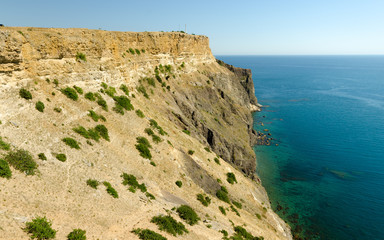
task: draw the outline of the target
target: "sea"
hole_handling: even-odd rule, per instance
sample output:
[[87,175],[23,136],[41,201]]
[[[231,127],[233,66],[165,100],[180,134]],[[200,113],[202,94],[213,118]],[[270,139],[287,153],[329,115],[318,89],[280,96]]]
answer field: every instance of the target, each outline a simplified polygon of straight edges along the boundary
[[254,147],[257,158],[257,173],[268,193],[272,207],[284,220],[290,224],[294,235],[300,239],[361,240],[384,240],[384,56],[215,56],[222,61],[235,66],[252,70],[256,98],[263,107],[261,112],[254,113],[254,129],[265,134],[270,132],[272,140],[270,146],[260,145]]

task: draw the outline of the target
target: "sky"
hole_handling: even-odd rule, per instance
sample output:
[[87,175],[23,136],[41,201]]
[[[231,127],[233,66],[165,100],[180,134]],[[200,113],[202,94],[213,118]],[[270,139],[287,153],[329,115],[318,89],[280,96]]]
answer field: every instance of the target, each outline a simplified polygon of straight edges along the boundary
[[199,0],[188,1],[176,0],[110,0],[106,1],[92,0],[66,0],[60,1],[48,0],[1,0],[0,7],[0,24],[7,26],[49,27],[62,28],[82,28],[99,29],[115,31],[172,31],[185,30],[185,24],[189,33],[208,36],[210,40],[210,46],[214,55],[339,55],[384,54],[384,0],[239,0],[235,1]]

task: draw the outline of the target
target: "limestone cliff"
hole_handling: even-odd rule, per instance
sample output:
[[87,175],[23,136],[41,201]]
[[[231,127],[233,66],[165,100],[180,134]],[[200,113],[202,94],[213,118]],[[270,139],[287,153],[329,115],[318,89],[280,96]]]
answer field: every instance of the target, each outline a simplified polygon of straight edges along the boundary
[[[28,236],[21,228],[34,216],[43,215],[52,220],[60,238],[64,238],[73,228],[86,228],[88,239],[112,239],[137,238],[131,231],[135,228],[148,228],[161,233],[169,239],[176,237],[158,230],[155,224],[149,222],[152,217],[161,214],[168,214],[180,220],[173,208],[185,204],[192,206],[198,213],[202,221],[193,227],[188,225],[189,233],[178,237],[185,239],[222,239],[218,231],[223,229],[234,235],[231,224],[244,226],[255,235],[271,239],[291,239],[289,227],[271,210],[266,192],[258,182],[253,181],[256,161],[251,145],[253,136],[251,111],[258,110],[250,70],[240,69],[216,60],[210,52],[208,37],[178,33],[146,32],[141,33],[78,29],[50,29],[1,27],[0,33],[0,137],[11,144],[10,150],[0,149],[0,157],[6,158],[10,152],[22,149],[29,151],[36,160],[38,167],[37,174],[29,177],[11,167],[13,174],[10,180],[0,177],[2,210],[0,235],[7,239],[24,239]],[[93,140],[73,131],[81,126],[90,129],[101,123],[88,116],[90,109],[107,120],[101,124],[107,127],[110,141]],[[143,193],[130,193],[122,183],[122,172],[135,175],[156,199],[151,199]],[[95,190],[86,185],[87,178],[110,182],[120,195],[116,200],[108,195],[102,187]],[[151,161],[136,150],[137,137],[152,138]],[[229,209],[235,208],[215,197],[222,185],[228,189],[230,202],[242,203],[237,214]],[[206,208],[195,198],[198,193],[204,193],[212,199],[212,203]],[[75,101],[66,97],[64,88],[78,89],[79,99]],[[129,99],[135,110],[140,109],[146,118],[142,118],[123,103],[119,103],[119,99]],[[160,135],[160,141],[147,133],[159,131],[151,119],[156,121],[167,134]],[[79,144],[80,149],[69,148],[62,140],[67,137],[75,139]],[[22,87],[32,93],[32,100],[21,99],[19,92]],[[238,183],[230,184],[226,179],[229,172],[234,173]],[[84,97],[86,92],[92,92],[98,100],[92,101]],[[58,161],[56,157],[60,152],[68,157],[65,162]],[[35,105],[39,100],[45,107],[41,113]],[[36,159],[39,153],[45,153],[46,161]],[[217,207],[222,206],[228,210],[225,217]],[[183,182],[182,188],[177,187],[175,181]]]

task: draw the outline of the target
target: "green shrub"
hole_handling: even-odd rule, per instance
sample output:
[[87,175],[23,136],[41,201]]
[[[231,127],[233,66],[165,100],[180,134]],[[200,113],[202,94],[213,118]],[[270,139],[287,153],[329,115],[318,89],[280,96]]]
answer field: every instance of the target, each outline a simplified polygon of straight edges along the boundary
[[56,230],[52,229],[52,223],[45,218],[47,217],[37,217],[31,220],[31,222],[27,222],[24,231],[30,234],[30,238],[32,239],[45,240],[50,239],[54,239],[56,235]]
[[143,144],[147,146],[148,148],[152,148],[152,147],[149,142],[148,139],[147,139],[144,137],[137,137],[137,143]]
[[5,179],[10,179],[12,175],[12,171],[10,169],[8,162],[2,159],[0,159],[0,177],[7,178]]
[[145,49],[141,49],[141,52],[144,53],[145,53]]
[[25,150],[20,149],[18,150],[9,152],[5,157],[4,159],[13,167],[17,170],[23,172],[27,175],[34,175],[36,168],[37,170],[37,165],[36,163],[29,152]]
[[221,165],[219,160],[216,156],[214,159],[214,160],[216,164]]
[[172,72],[172,66],[170,65],[165,65],[164,68],[165,66],[165,70],[163,71],[170,73]]
[[234,173],[230,172],[228,172],[227,175],[227,179],[228,183],[233,184],[236,182],[237,183],[236,177],[235,177]]
[[230,203],[228,195],[228,193],[227,189],[223,186],[221,186],[221,187],[216,193],[217,198],[225,202]]
[[147,83],[151,86],[156,87],[155,80],[152,78],[146,78],[143,80],[147,81]]
[[182,187],[182,181],[179,180],[174,183],[180,188]]
[[62,109],[57,107],[55,107],[54,110],[55,112],[60,113],[61,113]]
[[182,132],[186,133],[184,134],[190,135],[190,131],[186,129],[182,130]]
[[75,229],[70,233],[68,234],[67,239],[68,240],[86,240],[86,231],[81,229]]
[[191,155],[193,155],[195,151],[191,150],[188,150],[188,154]]
[[152,156],[149,149],[148,148],[148,147],[142,144],[137,144],[135,145],[137,150],[140,152],[140,156],[142,156],[142,157],[150,160],[152,157]]
[[219,207],[220,212],[224,215],[226,215],[226,211],[224,207],[220,206]]
[[117,104],[114,105],[116,106],[111,109],[117,113],[122,114],[120,115],[124,115],[124,108],[121,106]]
[[159,144],[162,140],[158,135],[154,134],[152,136],[152,141],[157,144],[158,142]]
[[232,205],[230,206],[232,211],[236,213],[237,216],[240,216],[240,214],[236,208]]
[[138,55],[142,54],[141,53],[139,49],[135,49],[136,54]]
[[95,130],[91,129],[88,129],[88,130],[81,126],[80,126],[76,128],[73,128],[73,132],[74,131],[82,136],[87,139],[92,139],[98,142],[100,138],[100,137],[99,133]]
[[151,128],[147,128],[143,131],[146,133],[151,136],[155,134],[154,133],[152,129]]
[[209,206],[210,202],[211,204],[211,199],[209,197],[202,194],[197,194],[197,200],[201,202],[203,205],[203,206],[207,206],[205,207]]
[[232,204],[238,208],[238,209],[242,209],[242,204],[241,203],[236,201],[232,201]]
[[175,220],[172,216],[156,216],[151,219],[151,223],[155,223],[161,231],[165,231],[173,235],[173,236],[182,235],[185,233],[188,233],[188,230],[186,229],[184,224]]
[[89,93],[86,93],[84,97],[89,100],[91,101],[95,101],[96,99],[94,95],[95,94],[91,92],[87,92]]
[[156,163],[152,161],[150,161],[150,163],[152,166],[156,167]]
[[158,130],[159,134],[161,135],[165,135],[168,133],[164,131],[158,124],[154,119],[150,119],[150,126]]
[[135,53],[134,49],[130,48],[129,47],[129,52],[134,55]]
[[103,97],[98,93],[95,93],[95,97],[97,98],[97,104],[102,107],[103,110],[108,111],[108,108],[107,103]]
[[136,110],[136,113],[138,117],[143,118],[145,117],[144,113],[140,110],[138,110],[140,109]]
[[260,214],[256,214],[256,216],[260,221],[261,219],[261,215]]
[[159,234],[151,230],[147,229],[142,229],[138,228],[131,231],[136,234],[142,240],[166,240],[168,239]]
[[64,95],[73,100],[76,101],[78,100],[78,96],[77,92],[72,88],[68,87],[64,89],[61,89],[61,91]]
[[99,118],[100,119],[105,122],[106,120],[104,116],[100,115],[99,115],[95,112],[93,110],[89,110],[89,112],[88,116],[89,116],[96,122],[98,122]]
[[27,90],[23,88],[22,87],[19,91],[20,98],[21,97],[25,99],[28,100],[32,99],[32,94]]
[[152,119],[150,119],[150,126],[156,128],[160,127],[159,126],[156,120]]
[[47,158],[44,153],[39,153],[38,156],[39,159],[44,161],[48,159]]
[[67,145],[72,148],[76,149],[80,149],[80,147],[78,143],[75,139],[68,137],[67,138],[63,138],[62,141]]
[[156,197],[152,194],[148,192],[145,193],[145,194],[147,198],[151,199],[149,200],[154,200],[155,198]]
[[35,108],[40,112],[44,112],[44,107],[45,109],[44,103],[40,101],[39,101],[35,104]]
[[64,162],[68,159],[67,158],[65,154],[56,154],[56,157],[59,161]]
[[162,140],[159,136],[155,134],[151,128],[147,128],[144,130],[149,136],[153,136],[152,137],[153,142],[158,143],[160,143]]
[[137,144],[135,145],[137,150],[140,152],[140,156],[142,156],[144,158],[151,160],[152,156],[149,149],[150,148],[152,147],[147,139],[143,137],[137,137]]
[[210,153],[212,151],[207,147],[203,148],[208,152]]
[[107,190],[106,188],[107,193],[111,195],[114,198],[118,198],[118,194],[116,190],[113,188],[109,182],[104,181],[103,183],[105,187],[106,185]]
[[100,137],[99,133],[95,130],[93,129],[88,129],[88,131],[89,137],[97,142],[99,141]]
[[96,122],[98,122],[99,118],[100,118],[98,114],[92,110],[89,110],[89,112],[88,116],[89,116]]
[[107,103],[103,98],[99,98],[97,101],[97,104],[102,107],[103,110],[108,111],[108,108]]
[[75,85],[72,87],[78,92],[76,93],[83,94],[83,89],[82,88]]
[[9,150],[10,148],[10,144],[7,143],[2,140],[2,137],[0,137],[0,149],[3,150]]
[[56,79],[55,78],[53,82],[57,88],[58,84],[59,86],[59,81]]
[[226,230],[222,229],[223,230],[218,231],[223,234],[224,238],[223,239],[225,238],[225,240],[227,236],[228,238],[228,232]]
[[134,110],[134,108],[130,101],[127,97],[122,95],[123,96],[117,96],[113,97],[114,101],[115,101],[116,105],[119,105],[128,111],[133,110]]
[[189,225],[193,225],[197,223],[200,219],[197,214],[190,206],[186,205],[181,205],[181,206],[176,209],[178,210],[176,210],[180,217],[181,218],[186,221]]
[[97,189],[97,188],[100,183],[100,182],[94,179],[88,179],[86,182],[87,185],[95,189]]
[[121,84],[120,88],[119,89],[123,91],[127,96],[129,96],[129,92],[128,88],[125,84]]
[[143,94],[145,98],[149,99],[149,96],[147,92],[146,91],[145,87],[142,85],[141,85],[136,88],[138,92]]
[[88,131],[89,130],[87,130],[82,126],[80,126],[76,128],[71,129],[75,132],[87,139],[91,138],[90,137]]
[[113,98],[116,93],[116,89],[113,87],[109,86],[105,91],[105,93],[109,96]]
[[142,193],[147,191],[147,189],[144,183],[140,184],[138,182],[135,176],[130,174],[124,173],[120,176],[124,179],[123,180],[122,184],[125,186],[129,185],[129,189],[131,192],[135,192],[137,190],[135,189],[140,189]]
[[101,137],[108,141],[110,141],[109,135],[108,133],[108,129],[103,125],[97,125],[95,128],[95,130],[99,133]]
[[105,83],[103,82],[102,81],[101,86],[103,89],[107,89],[108,87],[109,86]]
[[243,227],[239,226],[235,226],[234,229],[235,233],[234,234],[231,238],[232,239],[236,239],[253,240],[261,240],[265,238],[261,237],[256,237],[254,236],[245,229]]
[[86,58],[85,54],[81,53],[82,52],[77,52],[76,57],[77,62],[79,60],[87,61]]
[[156,80],[160,83],[163,83],[162,79],[157,73],[155,76]]

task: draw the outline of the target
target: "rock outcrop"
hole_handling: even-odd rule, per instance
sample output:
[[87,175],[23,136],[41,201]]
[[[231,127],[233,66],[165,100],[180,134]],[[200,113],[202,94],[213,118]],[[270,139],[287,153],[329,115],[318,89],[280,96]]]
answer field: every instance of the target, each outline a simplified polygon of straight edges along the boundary
[[[0,216],[0,235],[7,239],[17,239],[27,237],[21,228],[35,215],[45,215],[52,220],[61,238],[73,228],[85,228],[89,239],[112,239],[135,238],[132,228],[148,228],[158,231],[156,227],[150,220],[154,215],[167,214],[179,219],[173,208],[185,203],[192,206],[198,213],[203,222],[193,227],[189,226],[190,233],[179,237],[185,239],[221,239],[217,232],[223,228],[233,235],[231,224],[246,225],[249,231],[266,239],[291,239],[289,227],[271,210],[265,190],[255,179],[256,156],[251,146],[255,136],[251,112],[259,110],[250,70],[233,67],[215,59],[210,50],[208,37],[182,33],[144,32],[113,32],[83,29],[54,29],[1,27],[0,32],[0,136],[12,145],[11,150],[0,149],[0,158],[17,149],[26,149],[37,159],[37,154],[44,153],[48,161],[37,160],[38,174],[29,176],[15,170],[11,179],[0,178],[2,195],[0,200],[5,211]],[[91,110],[107,119],[102,123],[108,130],[110,141],[84,138],[73,130],[81,126],[90,129],[101,123],[92,121],[88,114]],[[152,160],[145,159],[137,150],[137,137],[148,137],[149,127],[157,134],[161,132],[150,119],[154,119],[167,134],[151,141]],[[157,199],[152,201],[146,194],[129,192],[122,184],[120,175],[124,172],[134,174]],[[119,199],[114,199],[102,190],[95,190],[85,185],[89,178],[110,182],[119,193]],[[241,202],[243,206],[238,215],[230,211],[230,205],[219,200],[215,194],[223,185],[228,189],[230,202]],[[140,109],[146,118],[139,118],[140,114],[118,105],[118,96],[127,96],[135,109]],[[84,90],[84,94],[78,93],[79,100],[74,101],[66,97],[62,90],[73,85]],[[205,207],[195,198],[198,193],[208,194],[212,200],[210,207]],[[80,150],[70,148],[61,140],[66,137],[71,137],[79,143]],[[32,100],[23,99],[18,95],[21,88],[27,89],[33,96]],[[235,173],[238,184],[229,184],[226,180],[228,171]],[[91,92],[105,103],[91,101],[83,96],[87,92]],[[43,112],[36,111],[35,105],[39,100],[46,106]],[[55,158],[60,153],[66,154],[67,162],[61,162]],[[229,210],[226,217],[218,210],[219,205]],[[174,184],[178,179],[184,183],[180,189]],[[172,235],[162,232],[169,239],[175,239]]]

